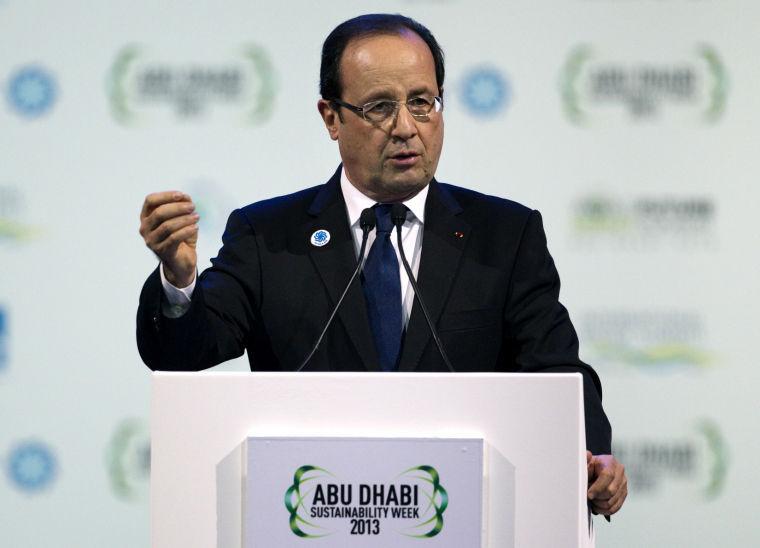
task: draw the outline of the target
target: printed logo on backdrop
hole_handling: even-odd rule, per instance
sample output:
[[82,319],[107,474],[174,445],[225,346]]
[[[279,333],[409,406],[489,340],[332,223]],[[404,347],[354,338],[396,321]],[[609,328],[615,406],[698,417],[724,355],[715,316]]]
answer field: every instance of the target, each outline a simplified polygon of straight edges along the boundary
[[467,71],[461,80],[459,87],[460,99],[467,112],[476,117],[485,119],[494,117],[501,113],[509,104],[512,93],[507,77],[501,70],[490,66],[478,66]]
[[590,361],[604,367],[609,372],[635,370],[650,373],[665,373],[700,370],[715,365],[714,353],[708,345],[708,336],[704,316],[696,312],[686,310],[644,311],[622,310],[598,310],[586,312],[579,317],[578,330],[584,342],[584,351]]
[[32,239],[38,235],[40,231],[25,221],[26,206],[23,194],[18,187],[10,185],[0,184],[0,246],[5,243],[24,243]]
[[671,59],[664,61],[665,53],[659,53],[655,60],[611,56],[589,45],[579,45],[569,53],[561,72],[560,89],[564,111],[570,122],[580,125],[626,120],[633,121],[654,121],[664,119],[677,119],[712,124],[720,119],[726,107],[728,88],[727,72],[718,52],[712,46],[702,44],[680,55],[670,54]]
[[10,341],[8,322],[8,313],[6,308],[0,305],[0,374],[7,368],[9,361],[9,339]]
[[106,465],[111,488],[115,496],[127,501],[136,501],[144,499],[147,495],[149,486],[150,464],[150,443],[149,430],[146,421],[140,419],[131,418],[120,421],[116,426],[106,449]]
[[664,437],[649,434],[641,437],[623,437],[613,442],[613,453],[626,467],[632,497],[650,497],[667,492],[705,501],[715,500],[723,494],[730,462],[728,448],[721,428],[711,419],[701,419],[692,426],[685,428],[683,432]]
[[51,110],[57,98],[58,88],[54,75],[47,69],[39,65],[27,65],[18,69],[9,77],[6,89],[6,98],[11,110],[23,118],[30,119],[40,118]]
[[317,466],[305,465],[295,470],[293,482],[285,492],[285,506],[287,510],[290,529],[294,535],[304,538],[317,538],[336,535],[349,537],[353,535],[381,535],[386,533],[421,539],[436,537],[444,528],[444,516],[449,500],[447,492],[436,469],[431,466],[423,465],[404,470],[396,477],[385,483],[365,483],[346,481]]
[[573,225],[570,233],[575,243],[592,246],[605,246],[615,249],[644,249],[649,250],[663,246],[676,249],[704,249],[714,247],[716,243],[716,227],[717,205],[713,197],[698,195],[648,195],[630,196],[614,195],[608,192],[598,192],[582,196],[575,202],[572,219]]
[[112,113],[117,122],[126,125],[164,121],[196,121],[220,117],[245,125],[258,125],[267,121],[272,114],[276,92],[276,80],[275,71],[266,50],[256,45],[244,45],[237,52],[209,60],[173,58],[136,45],[131,45],[123,48],[116,56],[108,76],[108,92]]
[[55,453],[51,446],[43,442],[35,440],[21,442],[12,448],[8,454],[6,464],[6,473],[11,484],[20,491],[27,493],[37,493],[48,489],[57,477],[58,465]]

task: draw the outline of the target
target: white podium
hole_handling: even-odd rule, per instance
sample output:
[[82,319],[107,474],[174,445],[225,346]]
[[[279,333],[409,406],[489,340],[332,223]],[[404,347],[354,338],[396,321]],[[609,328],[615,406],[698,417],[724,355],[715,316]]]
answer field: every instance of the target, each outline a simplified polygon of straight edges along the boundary
[[[153,374],[151,422],[151,540],[154,548],[243,548],[245,443],[250,436],[265,438],[456,438],[484,440],[481,548],[589,547],[594,545],[585,496],[587,481],[581,375],[567,374],[237,373],[158,373]],[[445,546],[445,529],[438,537],[416,540],[420,547]],[[335,547],[326,539],[305,538],[296,540],[305,547]],[[384,546],[369,539],[357,539],[355,546]],[[283,523],[288,520],[283,506]]]

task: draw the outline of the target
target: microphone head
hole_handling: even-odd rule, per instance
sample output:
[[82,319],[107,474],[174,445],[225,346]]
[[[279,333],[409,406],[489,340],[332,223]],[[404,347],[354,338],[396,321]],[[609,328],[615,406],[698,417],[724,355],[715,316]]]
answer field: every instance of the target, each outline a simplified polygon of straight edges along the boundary
[[376,219],[375,214],[373,208],[367,208],[362,211],[360,218],[360,228],[364,231],[368,232],[374,229],[376,224]]
[[391,210],[391,218],[394,225],[398,227],[402,226],[405,222],[408,209],[406,206],[401,203],[393,203]]

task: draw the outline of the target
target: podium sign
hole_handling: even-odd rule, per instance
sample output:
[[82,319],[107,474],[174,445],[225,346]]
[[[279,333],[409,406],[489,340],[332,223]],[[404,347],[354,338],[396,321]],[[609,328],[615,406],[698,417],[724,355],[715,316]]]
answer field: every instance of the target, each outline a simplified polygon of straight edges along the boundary
[[250,437],[245,444],[244,548],[327,546],[334,548],[348,547],[429,546],[457,548],[481,545],[483,486],[483,439],[298,437],[290,438]]

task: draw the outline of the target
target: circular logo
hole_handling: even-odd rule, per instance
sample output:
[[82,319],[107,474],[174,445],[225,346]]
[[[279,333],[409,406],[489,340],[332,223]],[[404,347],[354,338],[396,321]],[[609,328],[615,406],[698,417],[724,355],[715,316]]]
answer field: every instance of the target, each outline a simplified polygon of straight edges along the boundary
[[330,240],[330,233],[326,230],[320,229],[311,234],[311,244],[317,247],[321,247],[327,244]]
[[511,95],[511,91],[507,80],[498,69],[487,67],[481,67],[472,70],[466,74],[463,80],[463,103],[472,114],[482,117],[489,117],[495,115],[505,107]]
[[51,448],[42,442],[34,441],[27,441],[16,446],[10,453],[7,470],[10,480],[18,489],[28,492],[38,492],[49,486],[55,478],[57,471],[57,464],[55,456]]
[[50,72],[38,66],[27,66],[17,71],[10,79],[7,92],[9,104],[21,115],[28,118],[36,118],[46,113],[54,104],[57,94],[57,88],[54,78]]

